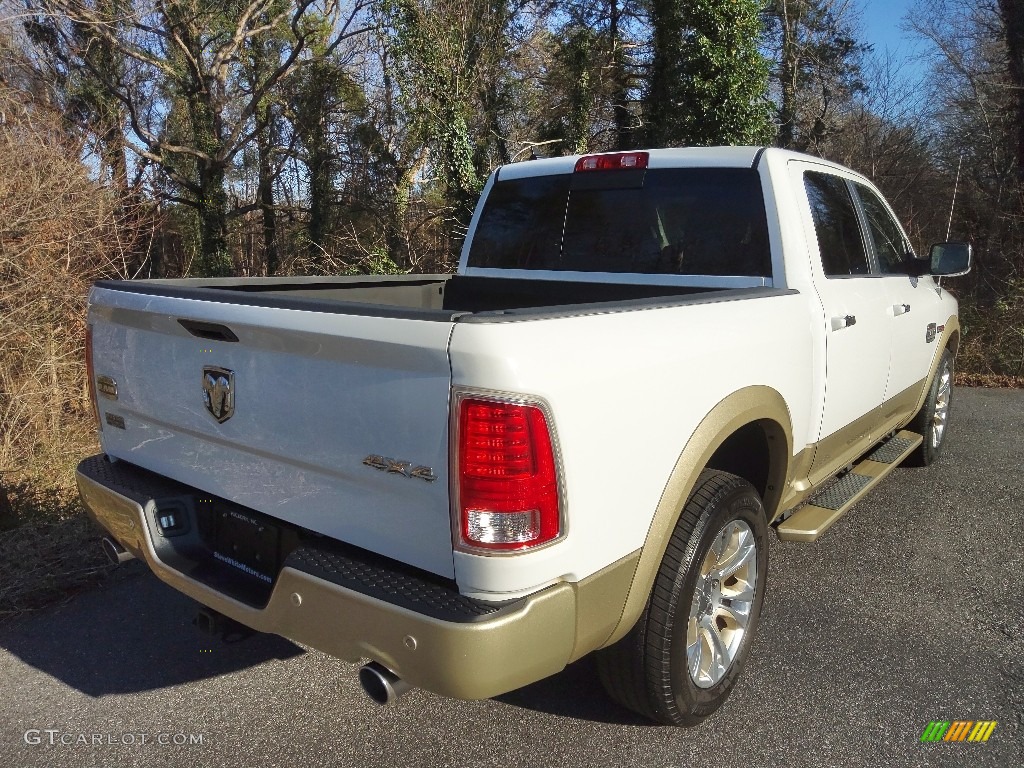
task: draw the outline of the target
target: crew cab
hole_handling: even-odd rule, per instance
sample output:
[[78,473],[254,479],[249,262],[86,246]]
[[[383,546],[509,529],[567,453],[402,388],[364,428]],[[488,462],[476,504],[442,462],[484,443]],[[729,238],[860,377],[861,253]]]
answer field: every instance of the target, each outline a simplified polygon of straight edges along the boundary
[[888,204],[868,179],[834,163],[777,149],[728,147],[652,150],[536,160],[499,167],[490,177],[475,211],[456,274],[103,281],[90,294],[87,357],[103,452],[79,464],[78,488],[113,558],[142,558],[157,576],[218,615],[357,662],[366,692],[383,703],[411,685],[462,699],[488,698],[537,681],[596,650],[601,678],[615,699],[655,721],[686,726],[711,715],[735,685],[757,626],[765,589],[769,529],[785,540],[816,540],[897,464],[934,462],[946,436],[959,331],[956,302],[940,279],[970,269],[970,246],[944,242],[919,259]]

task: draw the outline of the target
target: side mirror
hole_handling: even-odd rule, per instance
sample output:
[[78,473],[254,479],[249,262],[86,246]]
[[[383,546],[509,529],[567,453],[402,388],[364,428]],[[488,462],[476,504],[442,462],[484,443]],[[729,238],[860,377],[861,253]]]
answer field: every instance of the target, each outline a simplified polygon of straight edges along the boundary
[[947,276],[951,277],[965,275],[970,271],[973,253],[971,244],[960,242],[947,242],[933,245],[930,250],[930,274],[937,276]]
[[927,257],[918,257],[912,252],[908,251],[905,258],[904,264],[907,274],[913,277],[919,277],[923,275],[930,274],[931,263]]

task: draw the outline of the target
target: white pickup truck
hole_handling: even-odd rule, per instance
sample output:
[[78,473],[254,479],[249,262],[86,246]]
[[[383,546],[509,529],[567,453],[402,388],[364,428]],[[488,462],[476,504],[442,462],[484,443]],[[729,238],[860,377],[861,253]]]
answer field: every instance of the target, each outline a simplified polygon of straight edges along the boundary
[[935,278],[969,270],[970,246],[945,242],[918,260],[881,194],[865,178],[833,163],[780,150],[736,147],[640,151],[532,161],[501,167],[490,177],[475,213],[456,274],[311,278],[154,280],[96,283],[89,302],[87,357],[104,452],[78,466],[80,493],[114,559],[143,558],[158,577],[208,607],[204,615],[279,634],[347,660],[369,660],[359,673],[368,694],[384,703],[410,685],[465,699],[491,697],[545,678],[595,650],[602,679],[614,699],[657,722],[697,723],[725,701],[748,655],[765,592],[769,526],[785,540],[813,541],[904,458],[926,465],[940,453],[950,413],[952,365],[960,337],[956,303]]

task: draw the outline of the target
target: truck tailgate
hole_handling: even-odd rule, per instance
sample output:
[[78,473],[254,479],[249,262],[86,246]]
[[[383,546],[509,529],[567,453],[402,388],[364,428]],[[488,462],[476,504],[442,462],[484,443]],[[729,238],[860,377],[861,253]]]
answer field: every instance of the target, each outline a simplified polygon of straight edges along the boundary
[[[98,397],[104,450],[108,454],[288,522],[450,578],[454,576],[448,494],[448,408],[451,374],[447,351],[452,322],[252,306],[95,288],[89,316],[93,336],[94,376],[113,379],[117,399],[101,392]],[[234,410],[227,419],[217,406],[229,377]]]

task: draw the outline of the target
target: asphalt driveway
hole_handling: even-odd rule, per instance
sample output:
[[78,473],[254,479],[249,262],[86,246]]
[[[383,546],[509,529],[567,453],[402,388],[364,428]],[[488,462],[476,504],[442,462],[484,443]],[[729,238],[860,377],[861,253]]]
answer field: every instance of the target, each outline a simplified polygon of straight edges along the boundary
[[[1024,766],[1024,391],[957,389],[951,431],[943,460],[929,469],[900,469],[816,544],[772,544],[763,624],[749,666],[728,705],[699,727],[685,730],[649,725],[607,700],[587,659],[550,679],[494,700],[462,703],[414,690],[393,707],[380,708],[361,694],[354,666],[272,636],[254,636],[231,646],[207,639],[190,625],[196,606],[133,563],[134,574],[55,609],[0,627],[0,768],[11,766],[457,766],[648,766],[655,768],[694,766]],[[922,743],[919,736],[931,720],[998,721],[986,743]]]

